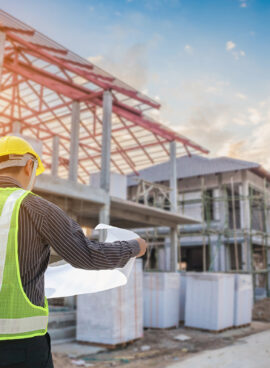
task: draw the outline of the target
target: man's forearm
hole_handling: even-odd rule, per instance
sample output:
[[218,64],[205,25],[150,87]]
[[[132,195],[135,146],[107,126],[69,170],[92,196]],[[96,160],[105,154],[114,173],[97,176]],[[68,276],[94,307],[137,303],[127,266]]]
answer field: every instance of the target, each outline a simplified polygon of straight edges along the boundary
[[65,260],[76,268],[101,270],[102,269],[111,269],[124,266],[130,258],[137,256],[141,250],[139,243],[135,240],[129,241],[119,241],[111,243],[105,243],[91,240],[86,237],[78,224],[64,213],[61,209],[56,206],[52,206],[51,210],[46,219],[46,221],[43,225],[43,233],[50,246]]

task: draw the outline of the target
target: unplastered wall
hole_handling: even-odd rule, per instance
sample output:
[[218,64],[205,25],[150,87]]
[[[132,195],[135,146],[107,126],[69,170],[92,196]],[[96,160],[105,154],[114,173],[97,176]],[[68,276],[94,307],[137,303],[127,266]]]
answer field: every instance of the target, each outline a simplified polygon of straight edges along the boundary
[[179,201],[179,205],[178,210],[180,214],[184,216],[188,216],[195,219],[199,221],[202,221],[202,195],[201,191],[191,191],[193,192],[181,193],[179,194],[178,199]]
[[[247,177],[246,175],[247,180],[251,186],[258,190],[263,192],[264,190],[264,178],[261,177],[250,171],[247,171]],[[268,189],[267,188],[267,192],[270,193],[270,190]]]
[[202,177],[196,177],[192,178],[180,179],[178,182],[178,189],[180,193],[189,191],[193,191],[202,190],[202,185],[206,188],[213,188],[218,186],[219,182],[218,175],[205,175],[202,180]]

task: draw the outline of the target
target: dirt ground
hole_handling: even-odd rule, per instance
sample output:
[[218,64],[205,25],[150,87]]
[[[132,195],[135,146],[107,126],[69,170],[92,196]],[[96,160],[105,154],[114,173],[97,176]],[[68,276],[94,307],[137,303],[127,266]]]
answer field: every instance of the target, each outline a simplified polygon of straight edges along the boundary
[[260,301],[259,301],[254,305],[253,314],[253,320],[261,321],[270,322],[270,298],[266,299],[264,299]]
[[[167,330],[153,330],[149,329],[145,331],[144,338],[133,343],[124,348],[107,351],[92,355],[77,357],[76,359],[54,353],[54,360],[55,368],[72,368],[80,366],[85,367],[105,368],[126,366],[128,368],[136,368],[147,367],[164,368],[171,364],[184,359],[194,353],[206,350],[216,349],[231,345],[238,339],[256,333],[270,329],[270,323],[264,322],[253,322],[251,326],[239,329],[232,329],[219,334],[211,333],[188,329],[181,327],[177,329]],[[179,335],[185,335],[191,339],[184,341],[179,341],[174,338]]]

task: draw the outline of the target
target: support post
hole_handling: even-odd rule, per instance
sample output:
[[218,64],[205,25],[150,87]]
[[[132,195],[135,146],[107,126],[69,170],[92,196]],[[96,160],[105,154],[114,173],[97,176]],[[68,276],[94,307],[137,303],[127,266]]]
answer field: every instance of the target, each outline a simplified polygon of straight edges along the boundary
[[110,190],[110,166],[111,144],[111,132],[112,110],[112,96],[110,91],[105,91],[103,95],[103,120],[102,143],[102,151],[101,164],[100,187],[107,192],[111,191]]
[[250,204],[249,199],[249,188],[247,178],[247,173],[242,171],[242,184],[240,187],[240,193],[241,199],[240,203],[241,213],[241,227],[244,232],[244,241],[241,245],[242,253],[242,270],[248,272],[252,272],[252,266],[251,241],[250,233],[251,229]]
[[[177,212],[177,198],[178,194],[177,177],[176,154],[176,143],[177,142],[173,141],[170,144],[170,186],[171,190],[170,194],[171,210],[173,212]],[[171,272],[176,272],[178,268],[178,237],[177,226],[173,227],[171,227],[170,232],[171,247],[170,268]]]
[[78,170],[78,162],[79,144],[79,140],[80,118],[80,102],[78,101],[73,101],[72,106],[72,110],[71,131],[70,152],[69,167],[69,180],[73,182],[77,182]]
[[2,82],[2,77],[3,63],[4,57],[5,45],[6,35],[5,33],[1,31],[0,34],[0,87]]
[[[100,183],[100,187],[105,190],[108,196],[108,200],[106,204],[102,207],[99,213],[99,222],[101,223],[110,224],[110,196],[109,198],[110,190],[110,172],[111,150],[111,133],[112,111],[112,96],[110,91],[105,91],[103,95],[103,118],[102,141],[102,149],[101,164]],[[106,235],[104,231],[100,231],[100,241],[104,241]]]
[[19,121],[14,121],[12,124],[12,133],[15,135],[20,136],[21,132],[21,122]]
[[54,136],[53,139],[52,160],[51,172],[52,176],[56,177],[58,176],[59,160],[59,136]]
[[226,252],[228,252],[228,249],[226,249],[224,236],[226,225],[226,216],[228,203],[227,192],[225,188],[223,186],[222,178],[222,174],[220,174],[218,180],[218,193],[219,200],[218,198],[219,210],[220,228],[219,230],[220,234],[219,255],[219,271],[224,272],[228,270],[226,259]]

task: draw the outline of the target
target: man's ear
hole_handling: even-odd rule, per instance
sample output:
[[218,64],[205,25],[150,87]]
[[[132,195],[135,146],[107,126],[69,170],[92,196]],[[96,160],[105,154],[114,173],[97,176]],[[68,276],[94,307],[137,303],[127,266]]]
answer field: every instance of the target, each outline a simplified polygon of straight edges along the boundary
[[31,176],[33,168],[33,161],[30,159],[29,159],[24,167],[24,171],[27,176]]

